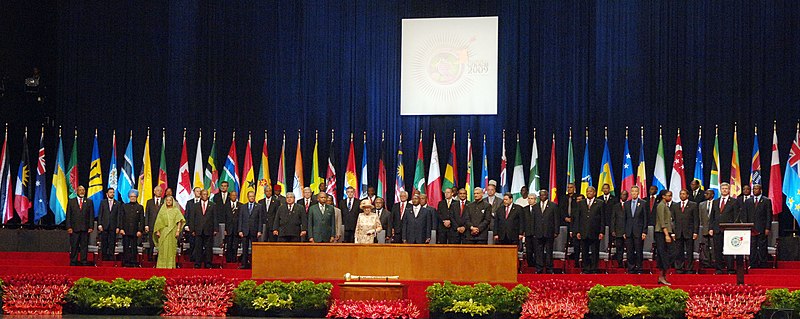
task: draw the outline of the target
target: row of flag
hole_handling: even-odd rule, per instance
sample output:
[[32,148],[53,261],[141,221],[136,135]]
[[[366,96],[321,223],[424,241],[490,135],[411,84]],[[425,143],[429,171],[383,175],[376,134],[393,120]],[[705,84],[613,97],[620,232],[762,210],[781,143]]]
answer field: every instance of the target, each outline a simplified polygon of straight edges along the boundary
[[[43,129],[34,176],[28,158],[27,128],[23,140],[23,152],[16,178],[12,178],[8,157],[7,131],[0,154],[0,209],[5,224],[17,214],[23,223],[27,223],[29,209],[34,210],[34,224],[46,215],[48,207],[54,214],[56,225],[64,221],[68,198],[75,198],[79,180],[76,131],[69,160],[66,166],[60,130],[59,140],[49,197],[45,185],[46,164]],[[199,146],[195,155],[193,172],[189,172],[186,135],[184,131],[175,197],[182,209],[193,196],[193,188],[208,189],[211,194],[218,194],[220,182],[227,182],[231,191],[237,191],[242,202],[246,201],[248,192],[255,192],[257,201],[264,198],[264,186],[273,184],[270,174],[266,132],[262,147],[260,165],[255,167],[252,155],[251,138],[248,134],[242,170],[240,171],[237,153],[235,132],[221,171],[216,168],[216,133],[214,137],[210,154],[206,158]],[[159,165],[155,173],[150,160],[150,133],[148,129],[140,175],[136,175],[133,158],[133,136],[131,132],[120,168],[116,163],[116,131],[112,135],[112,151],[107,178],[104,184],[96,130],[93,145],[87,196],[93,200],[97,213],[106,187],[117,188],[117,198],[129,203],[128,192],[136,187],[139,191],[138,201],[142,204],[153,197],[153,187],[159,186],[166,191],[168,183],[165,154],[165,134],[163,130]],[[427,178],[425,172],[425,150],[420,132],[413,182],[411,191],[429,195],[429,204],[435,207],[442,198],[442,190],[460,185],[457,179],[456,137],[454,132],[445,168],[441,175],[436,139],[434,133]],[[312,170],[308,184],[304,180],[300,135],[298,131],[294,175],[288,181],[285,168],[286,136],[284,132],[275,184],[280,186],[281,195],[291,190],[297,197],[302,196],[303,188],[309,185],[315,195],[321,186],[325,182],[325,192],[337,199],[337,166],[331,149],[328,159],[325,179],[319,169],[318,133],[315,137]],[[772,201],[774,214],[782,211],[782,193],[787,196],[786,202],[795,218],[800,220],[800,125],[792,145],[785,173],[781,180],[776,132],[773,136],[768,194]],[[512,192],[515,199],[520,198],[523,185],[533,191],[541,189],[536,131],[534,130],[528,178],[526,184],[518,133],[510,182],[506,152],[506,133],[503,131],[499,192]],[[677,134],[674,154],[668,182],[663,136],[660,129],[652,185],[660,190],[668,189],[675,193],[687,186],[680,129]],[[344,189],[352,188],[359,198],[367,197],[369,174],[365,132],[359,179],[356,167],[354,137],[351,132],[344,181]],[[643,128],[637,166],[634,170],[626,127],[621,188],[628,191],[634,184],[641,188],[640,197],[646,197],[647,182],[644,152]],[[467,133],[466,181],[462,184],[468,191],[468,199],[473,200],[472,188],[479,186],[485,189],[489,183],[485,134],[483,138],[481,174],[475,184],[472,135]],[[738,132],[734,129],[730,180],[732,196],[738,196],[744,184],[738,154]],[[613,195],[615,189],[606,128],[602,160],[597,186],[608,184]],[[385,199],[387,188],[385,136],[381,134],[376,195]],[[720,170],[719,137],[716,131],[708,186],[718,195],[721,182],[719,174]],[[400,201],[400,195],[406,188],[401,133],[398,148],[395,175],[395,202]],[[556,181],[556,138],[553,134],[550,154],[548,187],[552,201],[558,203],[558,189]],[[750,185],[762,183],[757,130],[755,130],[749,181]],[[588,186],[595,186],[589,167],[589,149],[587,133],[579,191],[585,194]],[[702,129],[699,129],[693,180],[704,186],[702,143]],[[567,182],[576,185],[572,133],[570,129],[567,156]],[[202,134],[198,134],[197,145],[202,145]]]

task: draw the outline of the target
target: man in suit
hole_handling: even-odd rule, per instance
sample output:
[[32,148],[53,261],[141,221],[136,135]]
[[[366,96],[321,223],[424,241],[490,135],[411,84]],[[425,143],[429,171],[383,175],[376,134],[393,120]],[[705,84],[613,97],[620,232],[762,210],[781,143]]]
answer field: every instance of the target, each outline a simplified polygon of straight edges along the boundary
[[79,265],[84,266],[88,265],[87,255],[88,255],[89,234],[93,231],[94,207],[93,202],[89,199],[85,199],[85,188],[79,185],[76,191],[77,198],[69,199],[66,212],[66,226],[70,239],[70,265],[75,266]]
[[147,237],[148,245],[146,249],[144,249],[144,254],[148,261],[152,260],[154,244],[151,231],[154,227],[157,216],[160,209],[164,202],[163,197],[163,190],[160,186],[156,186],[153,191],[154,197],[146,201],[145,206],[145,218],[147,222],[144,235]]
[[604,203],[603,207],[604,211],[602,212],[603,216],[602,222],[604,226],[610,225],[611,223],[612,211],[611,213],[612,205],[605,205],[607,204],[616,202],[618,199],[614,195],[610,193],[610,188],[609,184],[603,184],[601,191],[603,194],[600,196],[598,196]]
[[403,233],[402,231],[404,220],[409,212],[411,211],[411,206],[408,200],[408,193],[405,191],[401,191],[399,196],[400,198],[400,202],[395,204],[392,209],[391,235],[393,243],[403,243]]
[[495,216],[495,211],[500,208],[503,204],[502,203],[502,198],[496,192],[496,188],[497,184],[495,180],[489,180],[489,181],[486,187],[484,199],[491,207],[490,218],[490,222],[489,229],[493,229],[494,218]]
[[525,240],[528,245],[528,263],[529,267],[533,261],[538,274],[547,273],[553,273],[553,241],[557,237],[562,221],[561,213],[556,204],[549,201],[549,194],[547,190],[540,190],[538,203],[534,193],[530,193],[528,198],[529,206],[525,213],[522,221],[524,230]]
[[336,233],[335,220],[335,214],[332,206],[327,205],[327,194],[323,193],[318,193],[316,203],[308,209],[308,230],[309,242],[328,243],[334,242]]
[[[221,181],[219,185],[219,192],[216,194],[211,199],[212,202],[217,205],[218,208],[226,207],[230,207],[229,187],[229,183],[226,181]],[[215,217],[217,218],[216,223],[220,224],[225,222],[226,215],[220,211]]]
[[662,195],[663,201],[656,206],[656,218],[654,235],[654,239],[656,246],[656,260],[658,267],[661,271],[657,282],[667,286],[671,285],[666,278],[667,272],[671,266],[671,247],[675,237],[673,232],[672,223],[673,216],[672,213],[672,191],[666,190]]
[[335,217],[335,237],[334,242],[341,243],[343,238],[344,229],[342,219],[342,213],[341,209],[333,205],[334,199],[332,195],[328,194],[328,197],[326,203],[330,203],[333,208]]
[[303,206],[295,204],[295,197],[294,193],[286,193],[286,204],[282,205],[278,208],[275,221],[272,228],[273,230],[273,234],[278,237],[278,242],[300,242],[301,237],[306,236],[307,219]]
[[742,187],[742,192],[738,198],[742,205],[748,200],[754,197],[752,193],[750,185],[746,184]]
[[646,239],[648,222],[647,209],[648,202],[639,199],[639,190],[638,186],[632,186],[630,190],[630,199],[624,204],[623,209],[625,216],[625,229],[622,237],[626,240],[626,245],[628,260],[628,273],[635,274],[641,273],[642,267],[643,241]]
[[386,236],[385,239],[385,243],[391,243],[391,220],[392,214],[389,210],[385,208],[385,201],[382,197],[378,197],[374,200],[375,212],[377,216],[378,216],[382,226],[382,228],[385,232]]
[[753,184],[753,196],[744,203],[744,208],[748,216],[748,220],[754,223],[754,227],[751,242],[751,266],[759,268],[763,268],[767,267],[768,253],[768,237],[770,233],[771,222],[773,213],[771,200],[762,196],[762,186],[759,184]]
[[699,204],[699,224],[702,229],[700,232],[704,245],[702,245],[701,258],[703,264],[701,266],[705,268],[719,267],[720,263],[716,260],[715,247],[714,229],[719,229],[719,223],[717,219],[719,208],[713,204],[715,195],[714,191],[709,189],[704,191],[705,200]]
[[[714,200],[714,206],[719,207],[719,213],[718,217],[719,223],[745,223],[749,222],[747,214],[742,210],[740,201],[730,195],[730,183],[722,183],[720,186],[720,198]],[[720,229],[714,229],[714,233],[719,233],[719,236],[715,236],[715,247],[717,259],[721,263],[724,261],[729,274],[735,274],[734,259],[732,256],[727,256],[723,257],[722,253],[723,247],[723,235]],[[737,256],[737,262],[744,259],[740,256]],[[721,274],[722,270],[718,268],[717,274]]]
[[313,198],[312,193],[313,193],[310,187],[304,187],[302,193],[302,199],[297,203],[301,204],[307,214],[308,214],[310,207],[317,204],[317,199]]
[[438,203],[437,212],[439,222],[437,226],[437,243],[444,244],[448,244],[453,235],[452,223],[451,219],[457,208],[456,202],[453,197],[454,194],[452,188],[446,188],[444,191],[444,199]]
[[403,243],[414,244],[428,244],[430,241],[431,218],[430,217],[431,212],[420,204],[420,194],[414,194],[412,198],[412,204],[411,211],[403,219],[402,237],[403,239]]
[[488,232],[492,217],[491,211],[492,207],[488,200],[483,200],[483,190],[479,187],[475,187],[473,191],[475,201],[467,205],[465,222],[466,230],[466,242],[472,244],[488,244]]
[[652,185],[649,187],[647,201],[642,203],[647,203],[646,209],[647,217],[646,217],[648,225],[646,226],[654,226],[655,220],[655,214],[657,205],[661,198],[660,197],[658,188]]
[[199,204],[201,197],[201,192],[202,188],[198,187],[194,187],[193,192],[194,198],[186,202],[185,207],[185,214],[186,223],[184,227],[184,237],[189,243],[189,248],[187,253],[190,257],[190,261],[194,262],[194,246],[195,248],[194,236],[191,236],[190,226],[194,223],[192,219],[193,217],[193,206]]
[[[212,264],[214,236],[218,233],[218,225],[217,220],[220,219],[216,216],[224,210],[217,207],[225,204],[216,204],[209,201],[209,197],[208,190],[201,190],[201,200],[199,204],[193,206],[193,223],[190,228],[195,239],[196,246],[194,250],[195,254],[195,262],[194,267],[199,269],[202,265],[206,268],[211,268]],[[224,201],[220,200],[221,203]]]
[[625,231],[625,214],[623,211],[623,205],[629,199],[629,194],[627,190],[623,190],[618,201],[611,203],[612,207],[612,218],[610,227],[609,227],[614,245],[616,249],[613,257],[617,262],[618,269],[624,267],[623,259],[625,241],[623,235]]
[[120,203],[115,200],[115,188],[108,188],[106,191],[106,200],[101,201],[98,216],[98,230],[100,237],[100,244],[102,255],[102,260],[107,261],[112,260],[114,255],[116,242],[116,235],[115,230],[117,222],[118,214],[120,207]]
[[123,204],[119,212],[116,232],[122,236],[123,252],[123,266],[128,267],[138,267],[137,254],[138,256],[137,245],[138,238],[142,236],[146,222],[144,216],[144,207],[137,202],[138,194],[137,190],[133,189],[128,192],[129,203]]
[[430,227],[429,232],[437,229],[438,219],[437,213],[434,208],[428,205],[428,198],[427,194],[419,194],[420,202],[420,206],[424,209],[428,211],[428,217],[430,220],[430,224],[429,222]]
[[680,202],[675,204],[671,205],[671,214],[674,221],[673,234],[675,253],[675,267],[678,274],[692,273],[692,269],[694,248],[694,241],[698,238],[699,220],[699,215],[698,204],[689,199],[689,191],[683,188],[679,194]]
[[375,200],[378,198],[377,195],[375,187],[369,186],[367,189],[367,196],[361,200],[366,200],[371,203],[374,207],[375,205]]
[[340,208],[342,211],[342,221],[344,225],[344,242],[349,243],[354,243],[355,229],[358,217],[360,213],[360,201],[355,196],[355,191],[353,187],[349,187],[345,190],[347,198],[340,203]]
[[[261,224],[262,229],[269,230],[272,226],[274,222],[277,209],[281,204],[281,200],[277,196],[273,195],[272,187],[269,185],[264,185],[264,191],[265,197],[257,202],[264,208],[260,211],[263,215],[261,218]],[[267,231],[267,233],[262,235],[267,236],[263,241],[273,242],[277,242],[277,237],[273,236],[271,231]]]
[[247,193],[248,202],[238,207],[238,236],[241,240],[242,248],[241,264],[240,269],[248,269],[251,267],[250,248],[252,242],[257,241],[262,235],[261,226],[264,222],[260,219],[263,217],[263,205],[255,202],[255,194],[252,190]]
[[461,188],[457,190],[458,195],[458,199],[455,204],[454,210],[451,216],[451,226],[450,237],[447,241],[451,244],[461,244],[465,243],[466,235],[466,217],[467,207],[470,203],[467,199],[467,189]]
[[522,208],[518,205],[514,204],[513,195],[510,193],[505,193],[503,196],[502,206],[495,212],[494,233],[494,239],[496,244],[509,245],[518,245],[524,236],[521,228],[522,222],[521,223]]
[[241,238],[238,236],[239,208],[241,205],[238,201],[238,192],[232,191],[227,194],[229,194],[229,202],[228,206],[222,207],[221,211],[225,216],[225,227],[224,236],[225,244],[225,258],[228,263],[236,262],[238,247]]
[[[579,202],[574,224],[575,237],[580,240],[582,244],[583,266],[583,272],[589,274],[596,273],[599,256],[600,241],[602,241],[605,232],[603,223],[606,203],[596,197],[596,189],[590,185],[587,189],[586,199]],[[612,196],[609,200],[616,201]]]
[[567,226],[568,238],[568,246],[574,247],[573,248],[574,253],[569,257],[573,259],[575,267],[579,267],[580,253],[582,245],[578,239],[574,237],[573,229],[575,220],[575,216],[577,208],[577,199],[578,195],[576,192],[576,187],[574,183],[568,183],[567,186],[566,202],[562,203],[561,210],[562,225]]
[[523,208],[525,208],[529,206],[529,204],[527,200],[528,194],[528,190],[527,186],[522,186],[520,189],[520,194],[521,196],[514,201],[514,205],[515,204]]
[[705,200],[705,196],[704,191],[700,189],[702,187],[701,186],[699,181],[695,179],[690,184],[690,188],[691,188],[689,196],[689,200],[698,204],[704,201]]

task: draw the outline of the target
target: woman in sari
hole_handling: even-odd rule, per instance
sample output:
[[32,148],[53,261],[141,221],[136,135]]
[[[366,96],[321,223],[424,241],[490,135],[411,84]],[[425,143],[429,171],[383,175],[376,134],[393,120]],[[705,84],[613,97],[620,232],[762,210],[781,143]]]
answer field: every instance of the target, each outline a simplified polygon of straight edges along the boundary
[[156,268],[175,268],[176,264],[177,242],[186,220],[177,205],[175,205],[174,199],[171,195],[165,199],[164,204],[159,211],[155,222],[154,231],[155,235],[154,242],[158,250],[158,256]]
[[374,206],[365,200],[361,202],[360,207],[362,211],[359,215],[357,220],[357,224],[355,232],[355,243],[360,244],[371,244],[375,242],[375,238],[378,232],[382,231],[382,226],[378,215],[373,213]]

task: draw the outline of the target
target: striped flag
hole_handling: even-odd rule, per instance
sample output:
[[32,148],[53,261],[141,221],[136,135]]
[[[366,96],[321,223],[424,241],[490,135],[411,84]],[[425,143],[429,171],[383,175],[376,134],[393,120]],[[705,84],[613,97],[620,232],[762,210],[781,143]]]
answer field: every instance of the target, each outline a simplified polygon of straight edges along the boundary
[[251,136],[252,135],[248,134],[248,138],[243,165],[242,182],[241,189],[239,193],[239,201],[242,203],[248,203],[248,192],[256,192],[257,186],[253,164],[252,158],[251,143]]
[[[112,149],[109,170],[107,188],[113,188],[114,190],[118,190],[118,171],[116,155],[117,151],[116,144],[116,136],[115,129],[112,133]],[[119,191],[115,191],[115,199],[119,199],[120,197]]]
[[488,161],[486,145],[486,136],[484,133],[483,137],[482,156],[481,180],[481,187],[483,188],[484,194],[486,193],[486,189],[488,185]]
[[[512,179],[511,186],[511,191],[513,195],[514,201],[521,197],[521,188],[525,185],[524,176],[524,170],[522,162],[522,156],[520,148],[519,138],[519,134],[517,134],[516,148]],[[531,193],[535,193],[532,190]]]
[[262,147],[260,167],[257,180],[258,186],[256,192],[256,201],[260,201],[266,197],[264,190],[265,186],[271,185],[271,180],[269,170],[269,166],[267,136],[267,132],[265,129],[264,135],[264,139]]
[[276,185],[279,189],[274,193],[281,195],[286,195],[286,183],[285,178],[286,178],[284,165],[285,161],[285,150],[286,142],[285,131],[282,138],[282,145],[281,152],[279,160],[279,164],[277,172]]
[[[659,142],[655,164],[654,171],[654,176],[653,185],[657,187],[658,192],[667,189],[666,170],[663,143],[663,137],[660,129],[659,134]],[[647,193],[646,190],[642,189],[642,193]]]
[[76,192],[79,185],[79,177],[77,157],[77,129],[75,129],[75,133],[69,163],[67,169],[67,173],[69,194],[69,198],[76,198],[77,194]]
[[715,129],[715,138],[713,151],[712,156],[713,158],[711,171],[710,176],[710,185],[709,189],[713,190],[715,194],[715,198],[719,198],[720,188],[720,178],[719,173],[720,165],[719,154],[718,133],[718,129]]
[[586,194],[588,187],[593,186],[592,175],[590,169],[589,157],[588,130],[587,130],[583,162],[581,180],[580,194]]
[[637,171],[636,184],[640,190],[639,197],[643,199],[647,196],[647,191],[646,187],[647,183],[646,169],[644,151],[644,146],[643,148],[644,140],[644,130],[642,126],[641,131],[641,139],[639,157],[639,162],[637,166]]
[[[123,202],[128,203],[130,202],[128,195],[131,189],[135,189],[135,179],[134,181],[135,172],[133,160],[132,130],[130,136],[130,138],[123,159],[123,166],[120,177],[118,182],[120,195]],[[53,193],[51,193],[51,210],[53,206]],[[56,183],[54,180],[53,185],[53,189],[56,189]],[[54,179],[55,177],[58,172],[54,172]],[[63,158],[61,164],[63,169]],[[61,152],[61,147],[59,147],[59,152]],[[64,156],[59,153],[59,156]],[[66,200],[63,204],[66,205]]]
[[474,175],[473,168],[473,153],[470,134],[468,131],[467,146],[467,166],[465,182],[465,187],[467,194],[467,200],[472,201],[474,200],[474,195],[473,190],[474,186],[473,175]]
[[402,135],[401,133],[398,147],[397,160],[395,184],[395,203],[401,202],[400,196],[401,192],[405,192],[404,179],[404,168],[402,154],[403,156],[402,147]]
[[504,194],[508,192],[507,173],[507,165],[506,146],[505,131],[504,129],[503,134],[501,147],[502,151],[501,155],[500,176],[500,194]]
[[447,165],[444,169],[444,179],[442,182],[442,189],[457,187],[458,185],[458,169],[455,165],[459,162],[456,159],[456,131],[453,131],[453,141],[450,145],[450,156],[447,157]]
[[59,130],[59,144],[56,156],[56,162],[52,179],[52,184],[51,189],[49,206],[54,215],[56,225],[63,223],[66,218],[66,210],[68,198],[68,191],[67,180],[64,167],[64,162],[63,143],[61,135],[61,130]]
[[27,127],[25,130],[23,141],[23,151],[16,179],[16,185],[14,195],[14,207],[17,214],[20,218],[20,223],[24,224],[28,222],[29,212],[32,206],[31,200],[31,191],[30,174],[29,153],[27,137]]
[[621,191],[630,191],[630,188],[634,185],[635,181],[634,175],[633,173],[632,158],[630,154],[627,128],[626,131],[626,135],[624,147],[624,154],[622,172]]
[[361,172],[360,181],[361,179],[360,188],[360,193],[359,198],[363,199],[368,197],[367,193],[368,185],[368,162],[367,149],[366,132],[364,132],[363,147],[362,155]]
[[752,155],[751,164],[750,183],[751,189],[754,184],[761,184],[761,167],[759,150],[759,146],[757,132],[757,126],[754,130],[754,138]]
[[[202,154],[202,131],[200,131],[198,135],[196,154],[194,163],[193,178],[194,183],[192,188],[198,188],[205,189],[205,184],[206,180],[211,181],[209,177],[205,176],[204,171],[203,159]],[[213,151],[210,155],[209,160],[213,155]]]
[[800,221],[800,124],[798,124],[795,138],[790,148],[789,157],[786,164],[786,169],[783,184],[783,192],[786,196],[786,203],[795,220]]
[[[345,190],[351,186],[354,190],[354,194],[359,195],[358,187],[359,188],[355,161],[354,148],[353,135],[351,132],[347,163],[344,182],[344,188]],[[346,191],[344,195],[343,193],[343,198],[346,198]]]
[[530,193],[538,193],[540,190],[540,177],[538,169],[538,150],[536,138],[536,131],[534,128],[533,137],[532,148],[530,168],[529,175],[529,186],[528,188]]
[[312,156],[312,170],[310,188],[312,189],[312,193],[315,194],[319,193],[319,185],[325,181],[322,176],[319,169],[318,143],[318,132],[315,132],[315,143]]
[[186,138],[186,130],[184,129],[183,139],[179,169],[176,188],[176,194],[175,199],[183,212],[186,208],[186,203],[194,197],[193,192],[193,188],[191,182],[191,177],[189,173],[188,156]]
[[420,136],[417,153],[417,159],[415,167],[415,172],[413,186],[413,190],[417,191],[421,194],[426,194],[425,186],[426,187],[424,167],[424,153],[422,143],[422,133],[420,133]]
[[150,147],[149,141],[150,133],[148,129],[143,154],[143,166],[141,174],[139,176],[139,195],[138,200],[139,204],[144,206],[148,200],[153,197],[153,189],[152,170],[150,158]]
[[771,156],[770,171],[769,197],[773,206],[773,215],[777,215],[783,211],[783,208],[782,181],[779,158],[777,133],[776,124],[773,125],[773,139]]
[[[569,134],[568,146],[567,161],[567,183],[575,183],[575,171],[574,156],[572,138],[572,130],[570,127]],[[581,193],[584,194],[583,187]],[[585,168],[587,164],[585,162],[584,166]],[[587,134],[587,142],[588,140],[588,132]]]
[[89,180],[87,192],[88,198],[93,201],[95,212],[95,218],[98,216],[100,205],[104,197],[103,192],[104,191],[103,186],[101,162],[99,154],[98,141],[98,134],[96,129],[93,146],[92,157],[89,174]]
[[433,138],[433,143],[427,184],[428,204],[431,207],[438,207],[438,203],[442,200],[442,192],[439,159],[436,142],[436,138],[434,133]]
[[386,192],[387,186],[387,179],[386,164],[384,159],[385,147],[385,140],[383,132],[382,133],[380,149],[379,155],[380,154],[378,170],[378,174],[377,187],[376,191],[378,196],[385,199]]
[[329,149],[329,155],[326,176],[326,193],[333,198],[333,205],[337,205],[338,200],[337,195],[337,179],[336,172],[335,155],[337,154],[334,150],[334,132],[332,129],[331,136],[331,141]]
[[600,187],[604,187],[604,185],[608,184],[610,188],[610,194],[615,195],[615,190],[613,178],[613,174],[611,161],[609,149],[608,144],[607,134],[606,134],[604,146],[604,150],[602,158],[602,163],[599,178],[598,184]]
[[552,144],[551,149],[551,154],[549,166],[549,178],[550,200],[557,205],[558,201],[557,191],[556,162],[556,145],[555,134],[553,134]]
[[301,140],[300,133],[298,130],[298,135],[296,153],[295,166],[293,180],[293,192],[297,199],[301,199],[303,194],[304,182],[303,165],[301,151]]
[[[211,141],[211,151],[208,155],[208,161],[206,162],[205,177],[203,180],[204,189],[208,189],[208,196],[219,193],[219,170],[217,170],[217,133],[215,130],[213,138]],[[197,145],[198,149],[201,145],[199,142]],[[197,141],[200,142],[199,137]]]
[[698,131],[698,138],[696,154],[695,160],[695,164],[694,175],[693,180],[698,182],[700,186],[700,190],[704,190],[704,169],[702,153],[702,140],[701,136],[702,134],[701,127]]
[[[46,189],[46,168],[45,151],[43,141],[44,131],[44,127],[42,127],[42,133],[40,139],[40,145],[38,154],[37,169],[36,181],[33,206],[34,212],[34,223],[38,223],[41,218],[47,215],[48,211],[48,199]],[[116,163],[115,156],[111,159]],[[114,185],[114,186],[116,190],[116,185]]]
[[672,165],[671,175],[670,180],[669,189],[673,194],[673,202],[679,202],[680,200],[679,196],[674,196],[680,193],[681,189],[686,188],[684,169],[684,163],[682,149],[682,145],[680,137],[680,131],[678,128],[677,134],[674,158]]
[[240,188],[240,182],[238,174],[238,160],[236,148],[235,132],[234,130],[232,137],[231,145],[224,165],[222,174],[220,178],[220,183],[224,181],[228,182],[229,186],[228,192],[234,191],[238,192]]
[[738,198],[741,193],[742,188],[741,171],[739,163],[738,141],[737,134],[737,129],[734,125],[733,146],[731,165],[730,182],[731,186],[730,195]]
[[168,187],[168,181],[166,164],[165,151],[165,128],[162,132],[162,145],[160,155],[160,161],[158,175],[157,185],[161,187],[163,191],[166,191]]
[[6,223],[14,217],[14,209],[12,200],[13,196],[12,189],[12,183],[10,163],[7,150],[8,131],[6,127],[4,140],[1,153],[0,151],[0,212],[2,216],[2,222]]

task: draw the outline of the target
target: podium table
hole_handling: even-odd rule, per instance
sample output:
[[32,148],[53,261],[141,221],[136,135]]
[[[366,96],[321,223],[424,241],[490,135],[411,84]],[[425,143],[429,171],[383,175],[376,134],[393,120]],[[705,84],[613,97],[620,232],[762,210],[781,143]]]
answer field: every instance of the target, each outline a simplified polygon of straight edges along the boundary
[[737,284],[742,285],[744,284],[744,278],[745,266],[743,260],[744,256],[749,256],[751,248],[751,235],[754,224],[752,223],[720,223],[720,228],[723,233],[723,255],[730,256],[734,256],[734,260],[736,269],[737,280]]

